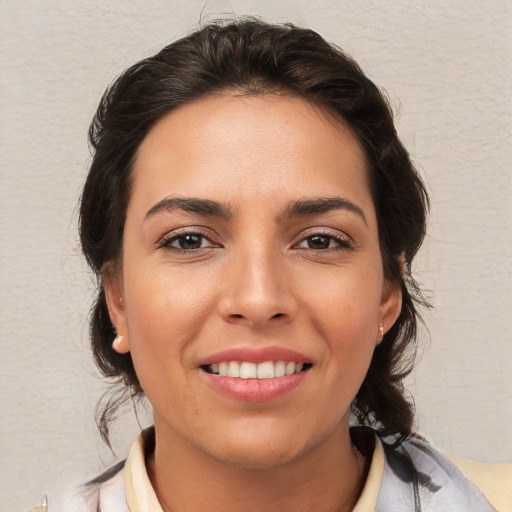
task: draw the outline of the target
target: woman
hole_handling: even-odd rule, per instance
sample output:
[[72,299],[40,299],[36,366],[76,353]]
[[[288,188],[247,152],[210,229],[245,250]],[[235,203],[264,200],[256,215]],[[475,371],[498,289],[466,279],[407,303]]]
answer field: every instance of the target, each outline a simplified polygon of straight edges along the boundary
[[[83,251],[100,284],[91,323],[93,351],[102,373],[119,381],[130,396],[145,394],[154,409],[154,427],[142,433],[127,459],[93,481],[65,509],[114,511],[293,510],[345,511],[506,510],[506,483],[511,467],[492,467],[494,488],[485,481],[489,474],[466,462],[454,463],[413,433],[413,410],[401,383],[411,369],[421,293],[410,274],[411,263],[424,238],[428,198],[423,185],[395,131],[391,112],[378,89],[352,60],[312,31],[246,20],[225,24],[211,24],[128,69],[106,92],[90,130],[94,157],[81,200],[80,229]],[[104,409],[99,423],[106,440],[114,406]],[[351,414],[360,427],[349,427]]]

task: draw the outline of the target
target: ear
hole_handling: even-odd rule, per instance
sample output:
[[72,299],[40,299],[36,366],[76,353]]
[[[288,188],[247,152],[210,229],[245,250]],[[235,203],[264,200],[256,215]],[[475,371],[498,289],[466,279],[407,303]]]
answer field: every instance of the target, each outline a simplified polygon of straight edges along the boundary
[[111,348],[117,352],[123,354],[129,352],[130,345],[127,326],[126,311],[123,296],[123,289],[121,272],[113,269],[110,265],[105,265],[102,271],[102,278],[109,315],[112,323],[116,331],[117,335]]
[[387,280],[384,281],[384,282],[379,310],[379,324],[377,328],[377,337],[376,339],[377,345],[381,342],[386,332],[389,331],[399,316],[401,311],[402,301],[402,294],[400,286],[398,283],[393,283]]

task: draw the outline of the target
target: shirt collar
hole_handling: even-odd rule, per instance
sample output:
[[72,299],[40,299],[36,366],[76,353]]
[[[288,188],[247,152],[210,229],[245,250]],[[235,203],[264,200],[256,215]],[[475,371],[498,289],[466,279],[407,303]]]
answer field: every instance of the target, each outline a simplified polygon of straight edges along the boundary
[[131,512],[163,512],[153,488],[148,475],[145,461],[146,455],[146,447],[149,441],[154,438],[154,427],[143,430],[132,447],[125,464],[125,488],[127,504]]
[[[131,512],[163,512],[148,476],[146,465],[146,446],[154,440],[154,427],[143,430],[131,449],[125,465],[125,490],[127,503]],[[352,512],[362,512],[375,511],[381,486],[384,467],[384,451],[380,439],[375,435],[375,446],[367,478],[360,497]]]

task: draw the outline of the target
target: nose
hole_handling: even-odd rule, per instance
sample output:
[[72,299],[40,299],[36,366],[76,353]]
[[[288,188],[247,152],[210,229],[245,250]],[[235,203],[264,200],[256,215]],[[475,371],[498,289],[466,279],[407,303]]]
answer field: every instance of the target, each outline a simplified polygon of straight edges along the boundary
[[249,251],[238,255],[226,263],[225,278],[221,287],[221,296],[217,306],[221,317],[227,322],[240,324],[256,328],[262,328],[291,320],[295,317],[297,310],[297,301],[294,292],[292,273],[287,264],[285,255],[276,250],[270,250]]

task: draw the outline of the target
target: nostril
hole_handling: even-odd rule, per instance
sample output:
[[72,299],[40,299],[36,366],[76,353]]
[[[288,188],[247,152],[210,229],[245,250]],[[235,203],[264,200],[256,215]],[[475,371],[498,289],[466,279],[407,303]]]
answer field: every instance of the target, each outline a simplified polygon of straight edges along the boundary
[[281,313],[277,313],[270,318],[278,318],[283,316],[283,314]]

